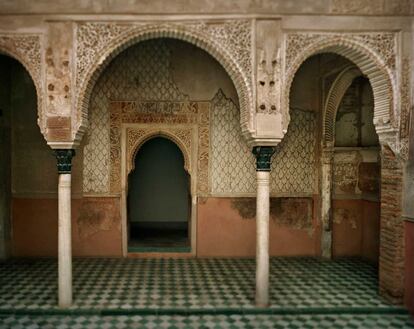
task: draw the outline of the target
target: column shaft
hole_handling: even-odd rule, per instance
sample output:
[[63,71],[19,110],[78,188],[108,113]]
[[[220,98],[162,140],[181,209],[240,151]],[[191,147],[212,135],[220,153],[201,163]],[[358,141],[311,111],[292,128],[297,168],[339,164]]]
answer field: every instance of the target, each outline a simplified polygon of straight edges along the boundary
[[275,147],[265,146],[257,146],[253,148],[253,153],[256,157],[257,184],[256,213],[256,306],[261,307],[267,307],[269,304],[269,202],[270,192],[269,183],[271,162],[271,158],[275,151]]
[[257,171],[257,189],[256,232],[257,236],[256,247],[256,305],[259,307],[266,307],[269,303],[269,171]]
[[59,149],[54,151],[57,161],[57,166],[59,175],[58,182],[58,302],[60,307],[65,308],[71,306],[72,302],[72,245],[71,241],[72,237],[71,230],[71,164],[72,158],[75,154],[75,151],[71,149]]
[[59,307],[69,307],[72,303],[72,258],[71,235],[71,174],[59,174],[58,197],[58,225],[59,229],[58,236],[58,276],[59,298]]

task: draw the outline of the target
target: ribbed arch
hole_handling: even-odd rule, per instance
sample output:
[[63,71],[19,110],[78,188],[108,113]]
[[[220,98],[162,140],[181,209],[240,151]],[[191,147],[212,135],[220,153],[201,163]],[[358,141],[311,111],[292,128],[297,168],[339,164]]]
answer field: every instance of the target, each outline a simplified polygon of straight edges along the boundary
[[356,66],[351,66],[344,69],[337,77],[333,83],[328,93],[323,113],[323,144],[326,146],[334,146],[335,128],[336,116],[338,108],[346,92],[351,85],[353,81],[356,77],[362,76],[361,72]]
[[377,131],[385,127],[388,129],[396,126],[394,111],[393,94],[394,92],[392,75],[377,53],[365,45],[359,43],[346,37],[332,37],[329,36],[313,43],[309,46],[304,48],[293,60],[286,72],[286,76],[284,94],[284,104],[283,106],[288,114],[289,104],[289,96],[292,82],[297,71],[304,61],[313,55],[325,53],[334,53],[342,56],[346,58],[356,65],[363,75],[369,79],[373,91],[374,99],[374,121]]

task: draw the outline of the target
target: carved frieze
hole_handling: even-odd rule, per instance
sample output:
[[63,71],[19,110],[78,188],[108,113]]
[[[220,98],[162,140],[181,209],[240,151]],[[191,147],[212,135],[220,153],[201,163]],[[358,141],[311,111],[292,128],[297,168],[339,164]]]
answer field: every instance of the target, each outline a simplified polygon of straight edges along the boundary
[[408,0],[340,0],[331,0],[331,6],[330,12],[337,14],[352,14],[379,15],[408,15],[413,12],[414,8],[412,1]]

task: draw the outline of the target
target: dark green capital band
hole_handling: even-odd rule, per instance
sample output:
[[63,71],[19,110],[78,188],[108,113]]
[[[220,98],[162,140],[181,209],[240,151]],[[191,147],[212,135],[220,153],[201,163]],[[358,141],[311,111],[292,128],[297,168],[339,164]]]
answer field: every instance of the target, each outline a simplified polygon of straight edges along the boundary
[[271,162],[271,158],[272,156],[275,152],[275,147],[267,146],[255,146],[252,151],[256,158],[256,171],[270,171]]
[[57,160],[57,165],[58,173],[61,174],[71,174],[72,159],[75,155],[75,150],[73,149],[57,149],[53,151],[55,155]]

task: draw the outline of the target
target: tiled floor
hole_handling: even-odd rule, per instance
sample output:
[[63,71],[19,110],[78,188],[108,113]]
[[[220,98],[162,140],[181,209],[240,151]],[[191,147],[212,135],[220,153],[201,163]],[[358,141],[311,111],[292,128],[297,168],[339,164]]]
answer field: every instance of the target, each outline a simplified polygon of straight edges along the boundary
[[259,310],[254,307],[255,261],[247,259],[74,259],[74,305],[63,314],[57,307],[57,262],[51,259],[29,260],[13,260],[0,265],[0,328],[245,328],[414,328],[405,311],[400,307],[393,306],[381,300],[377,293],[377,271],[375,267],[357,259],[345,259],[327,262],[311,258],[273,258],[271,262],[271,304],[269,309]]
[[[251,259],[74,259],[74,309],[118,308],[125,309],[147,308],[175,309],[254,308],[255,262]],[[310,258],[273,258],[271,262],[271,308],[370,307],[386,308],[390,306],[379,298],[377,292],[377,272],[375,267],[356,259],[347,259],[328,262]],[[55,260],[41,259],[43,260],[14,260],[0,266],[0,309],[46,309],[56,307],[57,273],[57,264]]]

